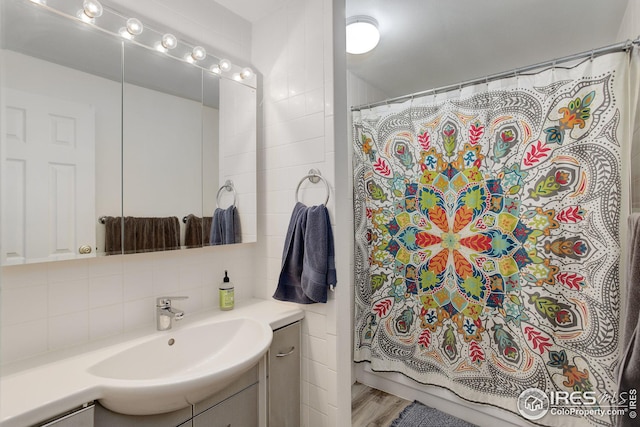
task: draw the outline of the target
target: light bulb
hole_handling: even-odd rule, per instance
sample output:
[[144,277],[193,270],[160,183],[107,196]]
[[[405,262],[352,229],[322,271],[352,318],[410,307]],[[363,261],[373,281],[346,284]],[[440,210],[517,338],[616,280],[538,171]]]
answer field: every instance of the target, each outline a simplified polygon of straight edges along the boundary
[[253,73],[252,69],[247,67],[243,69],[242,70],[239,75],[240,75],[241,79],[248,79],[252,77]]
[[192,51],[191,56],[194,60],[198,61],[199,60],[203,60],[206,56],[206,51],[203,47],[199,46],[195,46]]
[[230,61],[227,59],[221,59],[218,64],[221,70],[224,71],[228,71],[230,70],[232,65]]
[[218,65],[214,65],[210,67],[210,71],[215,74],[221,74],[221,70],[219,66]]
[[88,18],[93,19],[101,16],[103,12],[103,8],[99,1],[95,0],[84,0],[83,5],[83,12]]
[[162,36],[161,43],[163,47],[170,50],[170,49],[174,49],[177,45],[177,39],[173,34],[167,33]]
[[129,33],[134,36],[138,35],[142,33],[144,28],[142,22],[139,20],[135,18],[129,18],[126,22],[126,28]]

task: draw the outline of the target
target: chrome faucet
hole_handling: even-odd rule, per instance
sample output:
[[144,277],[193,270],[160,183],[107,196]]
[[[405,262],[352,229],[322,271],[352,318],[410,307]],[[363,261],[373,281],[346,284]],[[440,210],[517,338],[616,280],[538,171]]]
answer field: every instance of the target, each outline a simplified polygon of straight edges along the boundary
[[156,298],[156,322],[158,331],[165,331],[171,329],[172,325],[172,319],[179,320],[183,318],[185,312],[172,308],[171,304],[172,300],[181,300],[189,298],[185,296],[174,296],[172,297],[160,297]]

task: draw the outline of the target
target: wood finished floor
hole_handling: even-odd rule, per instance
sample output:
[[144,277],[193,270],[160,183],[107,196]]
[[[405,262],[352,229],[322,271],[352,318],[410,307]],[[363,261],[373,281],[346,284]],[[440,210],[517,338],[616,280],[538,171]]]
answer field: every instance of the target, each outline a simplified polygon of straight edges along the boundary
[[352,387],[351,393],[352,401],[352,427],[389,427],[392,421],[397,418],[402,410],[412,402],[406,400],[369,387],[359,383],[355,383]]

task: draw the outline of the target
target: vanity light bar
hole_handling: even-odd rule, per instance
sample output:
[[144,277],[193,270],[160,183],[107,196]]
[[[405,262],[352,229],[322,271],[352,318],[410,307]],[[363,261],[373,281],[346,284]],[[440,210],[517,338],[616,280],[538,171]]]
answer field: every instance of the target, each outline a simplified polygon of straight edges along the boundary
[[[60,15],[77,20],[80,20],[95,27],[100,30],[113,35],[117,35],[145,48],[159,51],[174,58],[191,64],[219,76],[228,78],[245,83],[255,88],[254,73],[251,68],[246,67],[234,72],[234,65],[227,59],[221,59],[216,63],[211,64],[212,57],[208,57],[204,47],[197,45],[193,46],[179,40],[172,34],[159,32],[149,28],[149,32],[161,35],[158,40],[151,42],[138,38],[146,28],[139,19],[131,17],[127,18],[111,8],[105,7],[97,0],[84,0],[81,9],[73,16],[64,11],[47,4],[47,0],[27,0],[31,2],[46,8]],[[117,31],[97,25],[97,21],[103,14],[123,20],[123,24]],[[180,46],[185,47],[187,52],[183,57],[171,53]],[[208,58],[210,64],[206,64]]]

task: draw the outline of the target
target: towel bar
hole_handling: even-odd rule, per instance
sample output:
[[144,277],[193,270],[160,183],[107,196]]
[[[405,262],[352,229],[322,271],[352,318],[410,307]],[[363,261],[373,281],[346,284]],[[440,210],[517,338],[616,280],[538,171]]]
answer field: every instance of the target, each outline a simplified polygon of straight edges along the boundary
[[220,187],[217,193],[216,198],[216,207],[219,208],[220,198],[220,196],[223,190],[233,192],[233,202],[231,206],[235,206],[236,205],[237,193],[232,180],[226,180],[224,185]]
[[317,169],[311,169],[308,174],[301,179],[296,189],[295,198],[296,202],[300,202],[299,201],[298,195],[301,184],[307,179],[313,183],[318,183],[316,182],[322,181],[325,185],[327,193],[324,205],[326,206],[328,203],[330,195],[330,188],[328,183],[324,177],[322,177],[320,171]]

